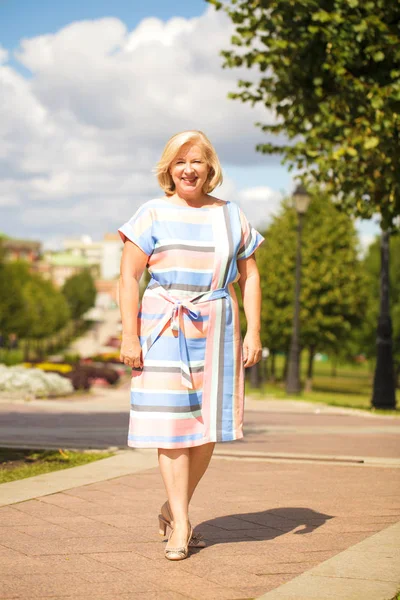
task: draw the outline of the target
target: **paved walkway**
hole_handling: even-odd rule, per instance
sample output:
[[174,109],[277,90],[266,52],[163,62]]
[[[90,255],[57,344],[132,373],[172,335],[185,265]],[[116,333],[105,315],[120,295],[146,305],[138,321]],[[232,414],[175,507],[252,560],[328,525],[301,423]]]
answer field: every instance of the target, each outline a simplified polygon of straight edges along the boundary
[[[217,444],[210,466],[197,488],[191,504],[190,519],[207,540],[207,548],[192,551],[188,559],[171,563],[162,556],[165,543],[158,533],[157,513],[166,496],[154,450],[124,449],[111,458],[80,467],[0,485],[0,599],[5,599],[142,600],[241,600],[260,597],[270,600],[391,600],[400,586],[400,478],[399,435],[400,421],[396,418],[294,402],[246,400],[246,434],[243,441]],[[109,419],[115,416],[103,395],[66,407],[54,402],[35,406],[43,418],[51,408],[61,424],[66,414],[84,417],[102,414]],[[127,409],[121,389],[121,406],[113,405],[117,413]],[[21,415],[23,404],[12,404],[19,409]]]
[[[82,336],[73,341],[70,346],[66,351],[69,353],[79,353],[82,358],[90,357],[99,352],[109,349],[106,344],[110,336],[115,336],[118,332],[118,325],[120,318],[120,313],[119,308],[107,309],[102,309],[98,308],[99,313],[101,313],[102,320],[97,323],[92,329],[88,331]],[[113,347],[111,350],[115,350]]]
[[[366,458],[391,458],[400,459],[400,418],[396,416],[372,415],[366,411],[346,409],[297,401],[257,400],[246,398],[244,427],[246,436],[240,441],[219,445],[219,451],[238,452],[260,452],[283,456],[288,454],[305,455],[348,456]],[[118,389],[100,388],[94,389],[93,393],[79,398],[54,400],[12,401],[0,400],[0,439],[3,446],[22,447],[34,447],[105,448],[112,447],[126,449],[126,443],[130,398],[128,382]]]

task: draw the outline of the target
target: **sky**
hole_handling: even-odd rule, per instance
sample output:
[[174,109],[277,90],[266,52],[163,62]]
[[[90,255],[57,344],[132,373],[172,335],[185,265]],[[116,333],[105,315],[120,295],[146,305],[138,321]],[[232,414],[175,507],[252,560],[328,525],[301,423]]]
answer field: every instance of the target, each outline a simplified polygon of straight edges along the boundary
[[[116,231],[144,201],[164,195],[157,183],[153,170],[168,139],[177,132],[189,129],[200,129],[208,136],[216,149],[223,168],[224,183],[212,192],[214,196],[239,203],[253,225],[261,230],[278,211],[282,197],[292,193],[295,183],[279,158],[256,153],[255,146],[270,139],[254,124],[274,119],[261,105],[255,107],[227,98],[228,92],[237,90],[238,78],[257,79],[257,72],[244,69],[222,69],[221,49],[229,49],[233,25],[225,14],[202,0],[176,0],[172,3],[164,0],[70,0],[64,3],[47,0],[0,0],[0,231],[14,237],[42,241],[44,249],[62,249],[63,239],[89,234],[97,242],[107,233]],[[379,231],[375,222],[357,222],[361,245],[364,249]]]

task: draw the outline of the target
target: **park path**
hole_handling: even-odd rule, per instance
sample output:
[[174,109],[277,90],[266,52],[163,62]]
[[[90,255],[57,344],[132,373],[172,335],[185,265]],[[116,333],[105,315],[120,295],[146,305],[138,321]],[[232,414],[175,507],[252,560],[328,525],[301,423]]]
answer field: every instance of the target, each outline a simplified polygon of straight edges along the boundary
[[110,336],[115,336],[118,332],[118,325],[120,318],[120,313],[119,308],[104,309],[98,308],[102,320],[95,324],[92,329],[88,330],[84,335],[78,338],[71,343],[66,352],[71,353],[77,353],[83,358],[92,356],[106,348],[106,343]]
[[[324,455],[332,457],[338,454],[349,457],[400,459],[400,419],[396,416],[373,415],[367,412],[289,400],[257,400],[247,397],[245,403],[244,438],[235,442],[219,444],[218,451],[232,453],[266,453],[280,455]],[[94,388],[92,392],[82,397],[73,397],[69,399],[21,401],[0,401],[0,443],[4,446],[18,447],[79,448],[126,448],[126,444],[130,398],[129,381],[116,388]]]
[[245,438],[237,442],[217,444],[210,465],[191,502],[190,520],[207,541],[207,548],[192,551],[187,560],[171,563],[162,556],[165,543],[158,534],[157,515],[165,497],[155,449],[141,450],[125,449],[129,401],[129,383],[116,390],[98,389],[96,393],[72,402],[66,400],[0,403],[1,422],[9,413],[29,438],[41,422],[38,434],[49,436],[58,430],[87,432],[99,428],[101,436],[123,448],[113,457],[95,463],[0,486],[0,599],[83,600],[240,600],[263,597],[267,600],[366,600],[389,600],[400,585],[400,501],[399,418],[293,401],[255,400],[246,397]]

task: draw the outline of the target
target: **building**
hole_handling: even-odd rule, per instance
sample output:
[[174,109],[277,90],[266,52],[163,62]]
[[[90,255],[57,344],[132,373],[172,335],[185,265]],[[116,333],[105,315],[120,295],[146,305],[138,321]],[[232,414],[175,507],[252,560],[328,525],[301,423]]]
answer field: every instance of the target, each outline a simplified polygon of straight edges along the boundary
[[50,279],[54,284],[58,288],[62,287],[67,279],[74,275],[78,274],[85,269],[89,269],[92,276],[95,281],[99,278],[100,270],[99,265],[94,263],[92,264],[84,257],[74,255],[68,252],[55,253],[53,252],[46,256],[46,262],[49,266]]
[[23,260],[32,264],[39,260],[41,256],[41,250],[42,246],[41,242],[37,241],[18,239],[12,238],[4,234],[0,234],[0,239],[2,247],[4,248],[6,259],[10,261]]
[[119,276],[119,270],[121,257],[123,246],[119,234],[106,234],[101,242],[93,242],[90,236],[85,235],[78,239],[70,238],[65,239],[63,244],[65,250],[75,256],[85,258],[88,264],[92,265],[97,264],[100,268],[99,278],[106,280],[111,280]]

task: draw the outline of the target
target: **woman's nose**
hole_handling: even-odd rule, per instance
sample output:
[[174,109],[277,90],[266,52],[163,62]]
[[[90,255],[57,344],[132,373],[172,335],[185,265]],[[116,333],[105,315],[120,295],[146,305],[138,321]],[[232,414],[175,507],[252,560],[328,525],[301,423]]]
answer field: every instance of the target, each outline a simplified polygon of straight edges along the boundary
[[189,163],[185,165],[185,169],[184,167],[185,172],[189,172],[189,173],[193,171],[193,165]]

